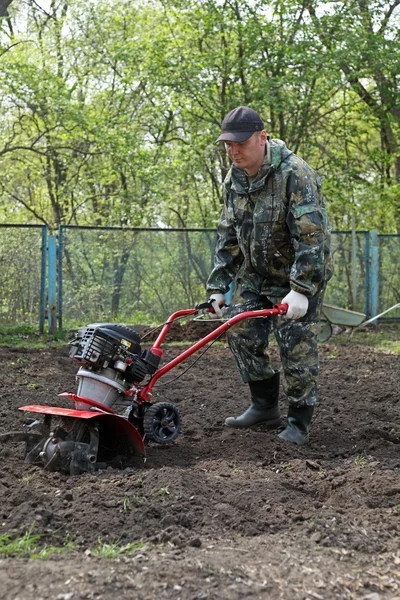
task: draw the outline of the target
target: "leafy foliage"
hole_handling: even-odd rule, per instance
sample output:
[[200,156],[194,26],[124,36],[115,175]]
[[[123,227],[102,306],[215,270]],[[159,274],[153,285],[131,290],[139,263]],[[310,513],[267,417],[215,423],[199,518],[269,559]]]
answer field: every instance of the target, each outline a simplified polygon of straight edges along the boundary
[[318,0],[281,0],[241,2],[237,0],[148,0],[144,2],[117,0],[24,3],[16,0],[8,4],[1,23],[0,90],[2,101],[0,112],[0,218],[1,222],[58,224],[197,226],[215,226],[221,199],[220,185],[229,165],[223,151],[214,144],[223,115],[237,104],[249,104],[261,113],[271,136],[280,137],[323,174],[330,216],[335,229],[348,228],[353,216],[358,228],[378,228],[381,233],[400,232],[399,185],[400,170],[398,89],[399,77],[399,2],[353,0],[333,4]]

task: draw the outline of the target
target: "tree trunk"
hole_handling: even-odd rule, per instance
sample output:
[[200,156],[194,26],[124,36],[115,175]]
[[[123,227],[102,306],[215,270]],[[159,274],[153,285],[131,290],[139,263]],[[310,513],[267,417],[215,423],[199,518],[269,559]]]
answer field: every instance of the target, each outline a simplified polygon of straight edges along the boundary
[[12,0],[0,0],[0,18],[8,15],[8,8],[9,6],[12,2]]

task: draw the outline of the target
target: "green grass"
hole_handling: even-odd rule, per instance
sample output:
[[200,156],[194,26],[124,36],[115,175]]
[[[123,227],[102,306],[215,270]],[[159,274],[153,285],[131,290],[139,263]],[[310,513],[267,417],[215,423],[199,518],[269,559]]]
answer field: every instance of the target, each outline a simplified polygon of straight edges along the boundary
[[381,352],[387,352],[395,354],[400,354],[400,323],[387,323],[376,326],[371,325],[364,328],[359,328],[333,336],[328,340],[327,344],[363,345],[372,347]]
[[[47,334],[42,335],[37,332],[29,331],[25,328],[16,328],[22,331],[16,331],[11,328],[8,329],[0,328],[0,347],[8,347],[32,349],[36,349],[61,348],[66,346],[72,337],[72,332],[68,331],[59,332],[53,335]],[[196,344],[197,340],[187,341],[168,341],[168,335],[165,340],[164,345],[180,347],[185,347]],[[226,341],[217,341],[212,345],[218,347],[226,346]],[[143,345],[152,343],[146,339],[143,339]],[[203,346],[205,350],[207,345]]]
[[359,455],[355,457],[354,462],[356,465],[360,466],[364,466],[367,464],[367,460],[365,456]]
[[139,542],[135,542],[124,544],[121,543],[120,540],[112,540],[109,542],[103,542],[101,538],[98,538],[98,546],[90,551],[93,556],[102,557],[108,559],[115,559],[121,556],[125,556],[133,554],[144,545]]
[[[4,534],[0,536],[0,559],[9,558],[20,558],[45,559],[53,554],[66,553],[76,550],[74,543],[69,540],[60,541],[60,545],[58,546],[46,543],[46,535],[33,533],[35,523],[33,523],[29,529],[24,535],[20,536],[16,534]],[[123,555],[125,556],[133,554],[144,545],[141,542],[121,543],[120,540],[113,540],[106,542],[98,537],[98,545],[94,548],[90,549],[90,554],[93,556],[115,559]]]
[[[336,345],[360,345],[373,347],[380,351],[395,354],[400,354],[400,323],[381,323],[377,326],[371,325],[365,328],[348,329],[338,335],[334,335],[324,344],[332,347],[332,353]],[[65,346],[73,336],[73,330],[65,330],[52,335],[46,333],[41,335],[37,331],[37,326],[2,326],[0,328],[0,346],[34,349],[59,348]],[[167,335],[164,344],[179,347],[185,347],[192,345],[197,341],[169,341]],[[216,341],[213,345],[217,347],[227,346],[226,339]],[[271,334],[270,346],[276,346],[275,338]],[[148,341],[144,340],[144,345]]]
[[10,326],[0,325],[0,346],[5,347],[25,348],[34,349],[44,349],[50,347],[64,346],[71,336],[69,331],[61,331],[54,334],[47,334],[49,333],[39,334],[37,326]]
[[46,536],[33,533],[34,522],[28,531],[23,536],[18,537],[14,534],[7,534],[0,536],[0,557],[5,558],[9,557],[16,558],[27,558],[44,559],[52,554],[72,551],[74,548],[73,542],[68,541],[60,547],[46,544],[45,541]]

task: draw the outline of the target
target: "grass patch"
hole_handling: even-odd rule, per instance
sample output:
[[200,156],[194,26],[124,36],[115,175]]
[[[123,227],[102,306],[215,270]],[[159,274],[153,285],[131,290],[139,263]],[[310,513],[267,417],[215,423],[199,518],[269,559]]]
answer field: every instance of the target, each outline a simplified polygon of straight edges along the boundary
[[137,550],[143,547],[143,544],[139,542],[135,542],[124,544],[121,543],[120,540],[112,540],[109,542],[104,542],[100,537],[98,540],[98,546],[90,551],[93,556],[102,557],[108,559],[115,559],[121,556],[125,556],[134,554]]
[[47,536],[33,533],[34,522],[28,531],[21,537],[11,534],[7,534],[0,536],[0,558],[25,558],[44,559],[52,554],[73,551],[75,546],[69,540],[61,547],[46,544],[43,539]]
[[[29,529],[24,535],[20,536],[16,534],[4,534],[0,536],[0,559],[9,558],[18,558],[45,559],[51,555],[70,552],[76,550],[75,544],[68,540],[64,541],[60,546],[46,543],[47,534],[35,534],[33,531],[35,524],[34,522]],[[134,542],[123,544],[119,539],[106,542],[98,537],[98,545],[94,548],[88,551],[93,556],[113,559],[134,554],[137,550],[143,547],[143,543],[139,542]]]
[[379,351],[384,352],[388,352],[394,354],[400,354],[400,323],[388,323],[386,324],[381,324],[376,327],[372,325],[365,327],[367,328],[354,329],[347,333],[344,332],[338,335],[331,337],[326,344],[360,345],[373,347]]
[[[333,335],[325,344],[329,346],[342,345],[360,345],[373,347],[380,351],[395,354],[400,354],[400,323],[381,323],[377,326],[370,325],[365,328],[348,329],[337,335]],[[70,328],[53,334],[39,334],[36,326],[7,326],[1,325],[0,330],[0,346],[33,349],[60,348],[65,347],[76,331]],[[163,346],[185,347],[193,345],[202,338],[201,334],[198,340],[183,340],[179,341],[169,340],[168,334]],[[226,347],[228,342],[224,338],[213,343],[214,347]],[[270,346],[277,346],[275,338],[271,334],[270,339]],[[152,342],[144,338],[143,345]],[[206,349],[210,343],[201,348],[199,352]]]
[[60,331],[53,334],[39,334],[37,326],[6,326],[2,325],[0,328],[0,346],[4,346],[17,348],[40,349],[48,348],[49,346],[54,347],[64,346],[70,338],[70,331]]

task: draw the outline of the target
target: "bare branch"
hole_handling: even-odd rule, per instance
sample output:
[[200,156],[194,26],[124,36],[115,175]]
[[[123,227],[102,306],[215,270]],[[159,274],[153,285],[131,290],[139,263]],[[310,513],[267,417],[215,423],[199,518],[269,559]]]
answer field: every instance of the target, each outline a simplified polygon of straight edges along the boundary
[[42,156],[46,156],[47,153],[45,152],[40,151],[33,147],[33,145],[29,146],[25,146],[21,145],[21,146],[17,145],[17,146],[6,147],[1,150],[0,151],[0,156],[4,155],[4,154],[18,150],[26,150],[31,151]]
[[382,33],[387,26],[391,16],[393,12],[398,5],[400,5],[400,0],[395,0],[386,13],[382,22],[381,26],[378,33]]
[[37,213],[35,209],[34,209],[25,202],[21,197],[16,195],[12,192],[8,190],[5,188],[3,188],[6,193],[12,198],[23,205],[24,207],[40,221],[44,224],[44,225],[49,226],[49,224],[44,217]]

